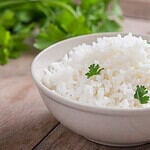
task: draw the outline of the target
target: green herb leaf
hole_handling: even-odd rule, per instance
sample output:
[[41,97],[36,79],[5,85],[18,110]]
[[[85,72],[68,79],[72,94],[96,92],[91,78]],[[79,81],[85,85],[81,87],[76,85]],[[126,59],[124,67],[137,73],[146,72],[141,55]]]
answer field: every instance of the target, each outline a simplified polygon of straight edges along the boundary
[[140,85],[141,86],[137,85],[136,88],[135,95],[134,93],[134,98],[139,100],[141,104],[145,104],[148,103],[148,102],[150,98],[147,94],[148,94],[148,91],[144,86]]
[[0,26],[4,26],[6,28],[10,28],[14,26],[16,20],[15,19],[15,15],[13,11],[11,10],[6,9],[0,16],[1,20],[0,18]]
[[7,48],[2,48],[4,49],[0,49],[0,64],[3,65],[7,63],[8,63],[9,57],[9,52]]
[[84,75],[88,76],[86,77],[89,78],[95,75],[99,75],[102,70],[104,70],[104,68],[100,68],[99,64],[92,64],[88,67],[89,69],[89,71]]
[[101,25],[99,29],[100,32],[107,32],[116,31],[120,31],[121,27],[119,24],[120,23],[115,22],[117,21],[111,20],[105,19],[107,20],[103,20]]
[[39,49],[43,49],[47,47],[51,44],[60,40],[64,39],[65,38],[65,34],[59,27],[54,24],[51,23],[47,26],[49,27],[44,28],[39,34],[36,39],[35,44],[34,42],[34,47],[38,48]]
[[111,15],[118,17],[121,19],[123,18],[122,15],[123,17],[122,12],[122,11],[119,5],[119,0],[114,0],[113,7],[111,13]]
[[[81,0],[78,4],[73,0],[8,0],[0,2],[0,64],[6,64],[10,58],[15,58],[19,57],[24,50],[27,49],[27,44],[25,44],[26,39],[35,39],[33,44],[37,49],[41,50],[58,41],[71,37],[84,34],[98,32],[110,32],[108,31],[114,32],[120,30],[120,24],[116,20],[122,16],[118,0],[106,0],[102,1],[98,0]],[[109,10],[109,5],[113,3],[113,7]],[[115,19],[112,18],[112,14],[113,15]]]

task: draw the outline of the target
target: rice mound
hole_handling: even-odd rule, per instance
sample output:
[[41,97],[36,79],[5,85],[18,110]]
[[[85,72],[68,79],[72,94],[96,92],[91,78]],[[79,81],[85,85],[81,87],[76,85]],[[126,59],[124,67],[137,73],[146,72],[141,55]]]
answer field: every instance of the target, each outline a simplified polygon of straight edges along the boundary
[[[64,56],[61,61],[50,64],[49,67],[44,70],[44,74],[42,80],[43,83],[46,87],[69,100],[76,101],[80,103],[92,105],[112,107],[129,108],[136,108],[150,107],[150,101],[146,104],[140,104],[139,100],[134,99],[134,95],[137,85],[144,85],[148,90],[148,94],[150,94],[150,44],[145,40],[140,37],[136,37],[130,33],[127,35],[122,37],[120,35],[113,37],[100,37],[90,45],[84,43],[75,47]],[[96,75],[88,79],[85,73],[87,73],[89,69],[87,68],[92,64],[98,64],[104,68],[100,75]]]

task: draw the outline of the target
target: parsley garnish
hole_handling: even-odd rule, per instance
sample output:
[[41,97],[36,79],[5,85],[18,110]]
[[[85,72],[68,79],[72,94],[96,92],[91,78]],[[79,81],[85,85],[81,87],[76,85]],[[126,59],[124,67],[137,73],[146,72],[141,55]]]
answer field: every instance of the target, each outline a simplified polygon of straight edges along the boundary
[[89,78],[95,75],[99,75],[102,70],[104,70],[104,68],[100,68],[99,64],[92,64],[87,68],[89,68],[89,72],[88,72],[84,75],[88,76],[86,77]]
[[141,104],[145,104],[148,103],[148,102],[150,98],[147,94],[148,94],[148,91],[144,86],[140,85],[141,86],[137,85],[136,88],[137,88],[134,95],[134,98],[139,100]]

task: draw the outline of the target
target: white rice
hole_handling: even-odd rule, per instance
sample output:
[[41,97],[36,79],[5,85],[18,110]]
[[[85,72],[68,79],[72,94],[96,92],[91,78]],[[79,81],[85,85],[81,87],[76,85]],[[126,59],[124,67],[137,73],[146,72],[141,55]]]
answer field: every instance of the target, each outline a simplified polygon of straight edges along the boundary
[[[68,100],[77,101],[77,102],[92,105],[112,107],[131,108],[137,107],[138,108],[146,107],[150,107],[150,101],[146,104],[140,104],[140,100],[134,99],[134,95],[137,85],[144,85],[148,90],[148,94],[150,94],[150,44],[148,44],[146,40],[144,40],[140,37],[134,37],[131,33],[123,37],[119,35],[115,37],[107,37],[99,38],[94,42],[90,45],[84,44],[84,43],[76,47],[69,51],[69,53],[64,56],[61,61],[50,64],[49,67],[44,70],[44,75],[42,79],[43,84],[51,90],[64,97],[68,99]],[[88,79],[85,73],[87,73],[89,69],[87,68],[92,64],[98,64],[104,68],[100,75],[96,75]]]

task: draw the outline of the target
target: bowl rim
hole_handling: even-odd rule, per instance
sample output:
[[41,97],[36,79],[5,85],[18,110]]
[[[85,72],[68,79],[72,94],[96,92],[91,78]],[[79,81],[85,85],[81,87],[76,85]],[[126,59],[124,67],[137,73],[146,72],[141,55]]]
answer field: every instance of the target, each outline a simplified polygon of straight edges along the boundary
[[[58,103],[72,108],[75,109],[79,109],[77,110],[83,111],[95,113],[100,113],[109,114],[115,114],[126,115],[130,113],[135,114],[139,114],[140,115],[142,111],[143,113],[141,114],[147,114],[147,112],[150,112],[150,108],[149,107],[143,108],[124,108],[114,107],[100,106],[87,104],[79,102],[74,101],[64,97],[49,89],[45,86],[36,78],[34,70],[36,68],[34,67],[36,62],[43,54],[60,44],[62,44],[67,41],[78,40],[81,38],[97,36],[103,37],[101,36],[115,36],[119,34],[123,35],[123,36],[128,34],[130,32],[108,32],[106,33],[101,33],[87,34],[74,37],[63,40],[51,45],[39,53],[33,60],[31,66],[31,71],[32,77],[39,89],[48,97]],[[150,38],[150,36],[148,35],[134,34],[132,35],[148,38]]]

